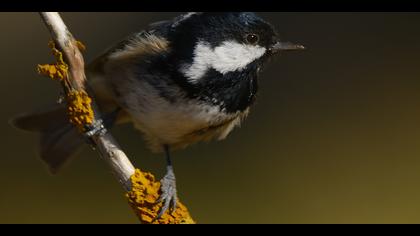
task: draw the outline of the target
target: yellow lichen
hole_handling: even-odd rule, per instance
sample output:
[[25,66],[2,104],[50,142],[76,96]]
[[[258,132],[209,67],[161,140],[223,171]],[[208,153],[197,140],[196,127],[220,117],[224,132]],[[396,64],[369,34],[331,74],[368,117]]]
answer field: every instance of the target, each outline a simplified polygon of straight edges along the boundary
[[91,105],[92,100],[91,99],[86,92],[82,91],[78,91],[72,90],[74,91],[69,91],[66,98],[67,102],[67,109],[70,121],[74,125],[78,128],[80,132],[85,132],[85,125],[92,124],[94,119],[94,114]]
[[177,203],[177,207],[173,213],[171,210],[166,211],[159,219],[156,219],[159,212],[162,206],[162,202],[157,202],[160,195],[160,182],[155,180],[154,176],[150,173],[141,172],[138,168],[131,177],[132,188],[126,195],[131,206],[142,223],[149,224],[194,224],[195,222],[191,217],[186,207],[178,201]]
[[[80,132],[86,131],[85,126],[93,123],[94,118],[94,114],[91,105],[92,100],[91,99],[86,92],[82,91],[70,90],[66,96],[67,106],[67,110],[69,117],[70,122],[77,127]],[[68,73],[69,67],[65,62],[63,57],[63,53],[58,50],[55,46],[55,42],[51,41],[48,44],[52,51],[52,53],[56,59],[56,64],[51,64],[37,65],[38,73],[45,75],[49,77],[54,80],[65,81],[67,80]],[[81,50],[85,50],[85,46],[80,42],[76,40],[76,46]]]
[[86,50],[86,46],[80,41],[76,41],[78,40],[74,41],[76,42],[76,45],[80,51],[85,51]]
[[62,80],[67,77],[68,71],[68,65],[64,62],[63,55],[57,48],[56,50],[55,44],[53,41],[49,41],[49,46],[52,50],[53,55],[56,57],[57,62],[54,64],[50,64],[38,65],[37,68],[38,73],[45,75],[54,80]]

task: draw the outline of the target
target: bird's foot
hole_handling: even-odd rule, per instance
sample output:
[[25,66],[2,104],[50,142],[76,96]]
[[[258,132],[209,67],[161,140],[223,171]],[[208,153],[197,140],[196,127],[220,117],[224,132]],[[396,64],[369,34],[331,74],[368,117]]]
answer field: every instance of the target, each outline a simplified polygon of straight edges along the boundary
[[163,202],[163,205],[157,217],[158,218],[160,218],[171,206],[171,212],[174,212],[176,208],[177,202],[176,180],[174,172],[171,166],[167,166],[167,172],[164,177],[164,178],[161,179],[161,194],[159,200],[158,198],[158,202]]

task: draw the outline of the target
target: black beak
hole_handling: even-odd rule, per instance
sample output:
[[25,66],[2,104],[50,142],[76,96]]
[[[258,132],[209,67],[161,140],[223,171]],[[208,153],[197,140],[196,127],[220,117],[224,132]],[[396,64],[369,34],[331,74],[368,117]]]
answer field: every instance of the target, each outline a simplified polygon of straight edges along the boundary
[[289,51],[302,50],[306,49],[303,45],[299,44],[296,44],[288,42],[277,42],[277,43],[273,45],[270,49],[273,53],[277,53],[283,51]]

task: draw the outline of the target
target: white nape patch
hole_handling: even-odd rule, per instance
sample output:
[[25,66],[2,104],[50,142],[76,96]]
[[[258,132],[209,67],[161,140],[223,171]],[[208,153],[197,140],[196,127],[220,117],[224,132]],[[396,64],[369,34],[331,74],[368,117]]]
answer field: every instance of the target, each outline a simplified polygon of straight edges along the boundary
[[189,12],[187,13],[182,15],[178,17],[177,18],[173,24],[172,25],[173,28],[177,27],[181,22],[186,20],[192,16],[197,14],[201,14],[197,12]]
[[204,76],[208,69],[212,68],[221,73],[224,74],[235,71],[240,71],[246,67],[250,63],[264,55],[266,48],[256,45],[252,45],[242,44],[235,41],[226,41],[213,49],[208,43],[201,41],[197,43],[194,52],[193,64],[184,66],[181,70],[190,82],[196,82],[203,76]]

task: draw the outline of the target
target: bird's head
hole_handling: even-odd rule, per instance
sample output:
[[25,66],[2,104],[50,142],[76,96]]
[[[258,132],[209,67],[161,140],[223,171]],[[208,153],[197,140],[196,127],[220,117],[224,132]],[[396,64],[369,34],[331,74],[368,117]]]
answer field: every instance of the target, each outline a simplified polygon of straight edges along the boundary
[[264,64],[268,58],[285,50],[297,50],[305,48],[300,45],[280,42],[278,37],[272,25],[253,13],[245,12],[223,12],[221,13],[188,13],[177,18],[172,25],[172,36],[173,48],[179,57],[177,58],[180,62],[180,71],[192,82],[198,81],[205,76],[208,71],[213,69],[223,75],[232,72],[241,71],[252,65],[257,69]]
[[[268,59],[282,51],[304,49],[301,45],[280,42],[278,37],[272,25],[255,14],[248,12],[227,12],[213,13],[190,13],[177,17],[170,28],[169,39],[173,51],[175,68],[192,90],[199,90],[200,95],[208,97],[212,100],[226,100],[226,96],[230,97],[235,94],[231,99],[234,104],[239,100],[244,104],[240,106],[236,104],[233,108],[243,109],[252,102],[257,87],[256,80],[257,75]],[[222,90],[220,93],[214,90]]]

